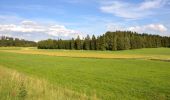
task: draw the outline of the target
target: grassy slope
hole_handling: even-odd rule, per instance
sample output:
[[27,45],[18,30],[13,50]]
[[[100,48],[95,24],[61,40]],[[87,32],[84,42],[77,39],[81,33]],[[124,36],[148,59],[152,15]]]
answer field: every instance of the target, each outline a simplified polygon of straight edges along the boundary
[[[149,100],[154,99],[160,100],[160,99],[164,100],[170,97],[170,68],[170,62],[153,61],[147,60],[114,59],[103,59],[81,58],[57,57],[53,56],[39,55],[17,54],[13,53],[8,53],[0,52],[0,65],[15,69],[29,75],[37,76],[43,78],[56,85],[62,87],[66,87],[75,91],[79,91],[84,92],[88,95],[92,95],[97,94],[98,97],[104,99],[147,99]],[[123,51],[122,53],[138,53],[145,54],[149,53],[149,55],[153,53],[154,54],[164,55],[164,54],[169,56],[169,49],[159,48],[159,50],[153,49],[148,50],[142,49],[144,50]],[[52,51],[47,50],[50,52],[57,52],[56,50]],[[111,52],[102,52],[105,53],[113,53]],[[86,51],[89,52],[95,52],[93,51]],[[74,50],[69,52],[75,52]],[[82,52],[81,50],[76,52]]]
[[79,99],[83,100],[90,99],[90,98],[96,100],[98,99],[94,97],[96,96],[90,97],[89,97],[84,94],[77,93],[73,91],[63,88],[58,87],[51,84],[47,81],[43,79],[36,77],[31,77],[18,72],[14,70],[9,69],[2,66],[0,66],[0,99],[3,100],[40,100],[75,100]]

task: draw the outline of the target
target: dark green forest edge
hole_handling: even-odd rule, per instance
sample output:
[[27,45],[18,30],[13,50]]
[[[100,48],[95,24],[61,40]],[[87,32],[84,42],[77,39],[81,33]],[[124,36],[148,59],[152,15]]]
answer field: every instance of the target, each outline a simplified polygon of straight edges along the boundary
[[71,40],[64,40],[58,39],[60,40],[54,40],[50,39],[41,41],[38,42],[37,47],[40,49],[62,49],[81,50],[114,50],[112,51],[119,50],[137,49],[142,48],[149,48],[166,47],[170,47],[170,37],[156,35],[146,34],[139,34],[135,32],[125,31],[118,31],[114,32],[107,32],[101,36],[96,37],[94,34],[91,39],[89,35],[82,39],[81,40],[79,36],[75,39],[72,38]]
[[7,47],[11,46],[22,47],[33,47],[37,46],[37,43],[33,41],[30,41],[22,39],[9,37],[3,36],[1,36],[0,39],[0,47]]
[[71,40],[61,40],[63,39],[53,40],[52,39],[44,40],[40,41],[37,43],[33,41],[29,41],[21,39],[21,40],[17,38],[6,37],[2,36],[0,39],[0,46],[9,46],[28,47],[33,47],[37,46],[38,49],[61,49],[80,50],[114,50],[112,51],[119,50],[137,49],[142,48],[149,48],[166,47],[170,47],[170,37],[164,36],[154,35],[148,34],[142,33],[144,34],[139,34],[135,32],[127,31],[118,31],[114,32],[107,32],[104,34],[100,36],[97,36],[97,38],[94,34],[91,38],[88,34],[85,38],[81,39],[80,39],[79,35],[76,39],[72,38]]

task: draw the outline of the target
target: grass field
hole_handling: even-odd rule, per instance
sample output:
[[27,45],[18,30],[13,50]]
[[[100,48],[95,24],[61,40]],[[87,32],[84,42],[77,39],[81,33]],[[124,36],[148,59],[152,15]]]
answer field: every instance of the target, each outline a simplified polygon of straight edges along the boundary
[[73,51],[65,50],[38,50],[35,48],[12,48],[2,47],[0,50],[0,98],[11,100],[11,98],[24,98],[28,100],[32,99],[36,100],[47,99],[55,100],[53,98],[62,100],[69,99],[78,100],[76,99],[84,100],[88,99],[95,100],[136,100],[166,100],[170,99],[170,48],[160,48],[140,49],[136,50],[116,51],[81,51],[71,50]]
[[46,81],[46,80],[35,77],[33,77],[27,76],[22,73],[16,72],[18,71],[13,70],[0,66],[0,99],[3,100],[25,100],[23,99],[30,100],[65,100],[70,99],[68,100],[84,99],[82,100],[89,99],[96,99],[96,96],[90,97],[89,97],[84,94],[80,94],[77,92],[72,91],[65,88],[61,88],[53,85]]
[[143,49],[137,50],[139,49],[133,50],[116,51],[112,52],[113,51],[94,51],[74,50],[45,50],[33,48],[23,48],[17,47],[19,48],[13,47],[1,47],[0,49],[3,53],[3,51],[8,52],[18,53],[25,54],[34,54],[47,55],[52,56],[69,57],[73,57],[90,58],[133,58],[150,59],[155,59],[170,60],[170,50],[166,48],[157,48]]

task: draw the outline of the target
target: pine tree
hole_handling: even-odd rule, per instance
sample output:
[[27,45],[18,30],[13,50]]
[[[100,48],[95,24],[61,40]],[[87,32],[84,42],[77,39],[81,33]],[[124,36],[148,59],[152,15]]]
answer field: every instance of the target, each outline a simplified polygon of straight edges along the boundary
[[[82,39],[78,36],[76,40],[72,39],[73,40],[60,40],[62,39],[56,40],[49,39],[47,40],[39,41],[37,47],[40,49],[71,49],[82,50],[80,49],[89,50],[121,50],[134,49],[143,48],[162,47],[170,47],[170,37],[168,37],[164,36],[164,37],[156,35],[149,35],[145,33],[143,34],[139,34],[135,32],[125,31],[118,31],[114,32],[108,32],[105,34],[101,36],[98,36],[97,38],[93,35],[91,40],[89,35],[86,36],[88,37]],[[0,46],[29,46],[36,43],[33,42],[17,39],[15,39],[7,37],[1,37],[0,40]]]
[[90,36],[88,34],[86,38],[85,37],[84,46],[85,51],[86,50],[90,50]]
[[70,42],[70,48],[71,50],[75,49],[75,42],[73,37],[72,40]]
[[106,50],[105,43],[105,39],[104,35],[99,38],[100,42],[99,40],[100,44],[100,50]]
[[100,37],[97,37],[96,42],[96,50],[100,50]]
[[129,37],[125,36],[127,37],[124,37],[124,50],[129,50],[131,48],[130,43]]
[[77,38],[75,42],[76,48],[78,50],[82,49],[81,48],[81,41],[79,36],[77,36]]
[[90,41],[91,49],[92,50],[96,50],[96,38],[94,34],[92,37],[91,43]]
[[117,50],[124,50],[125,49],[124,46],[124,38],[123,37],[119,37],[118,39],[117,37]]
[[113,34],[112,43],[112,49],[113,51],[117,50],[117,37],[115,33]]

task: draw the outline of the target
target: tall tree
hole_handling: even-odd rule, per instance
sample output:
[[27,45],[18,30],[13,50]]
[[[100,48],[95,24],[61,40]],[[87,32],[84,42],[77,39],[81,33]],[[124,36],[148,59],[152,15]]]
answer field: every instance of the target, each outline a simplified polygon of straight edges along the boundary
[[130,44],[130,40],[128,36],[124,37],[124,49],[127,50],[131,48]]
[[70,48],[71,50],[75,49],[75,42],[73,37],[72,40],[70,42]]
[[86,50],[90,50],[90,36],[88,34],[84,41],[84,49]]
[[[51,40],[51,39],[38,42],[38,48],[43,49],[71,49],[82,50],[80,49],[89,50],[124,50],[133,49],[144,48],[163,47],[170,47],[170,37],[154,35],[149,35],[145,33],[143,34],[139,34],[135,32],[127,31],[118,31],[114,32],[108,32],[102,35],[103,36],[98,36],[97,38],[93,35],[91,40],[89,35],[81,40],[79,36],[75,39],[77,40],[71,39],[73,40],[60,40],[62,39],[56,40]],[[8,46],[12,45],[17,46],[27,46],[27,45],[32,42],[28,42],[23,40],[7,38],[8,37],[1,37],[0,40],[0,46]]]
[[91,46],[91,50],[96,50],[96,38],[94,34],[92,37],[91,43],[90,41]]
[[100,50],[106,50],[106,49],[105,45],[106,47],[105,43],[106,45],[105,40],[105,36],[103,35],[102,37],[101,35],[99,39],[101,40],[99,40],[100,44]]
[[75,46],[77,50],[80,50],[81,48],[81,41],[79,36],[77,36],[77,38],[75,42]]
[[113,51],[117,50],[117,37],[115,33],[113,34],[112,45],[112,49]]

